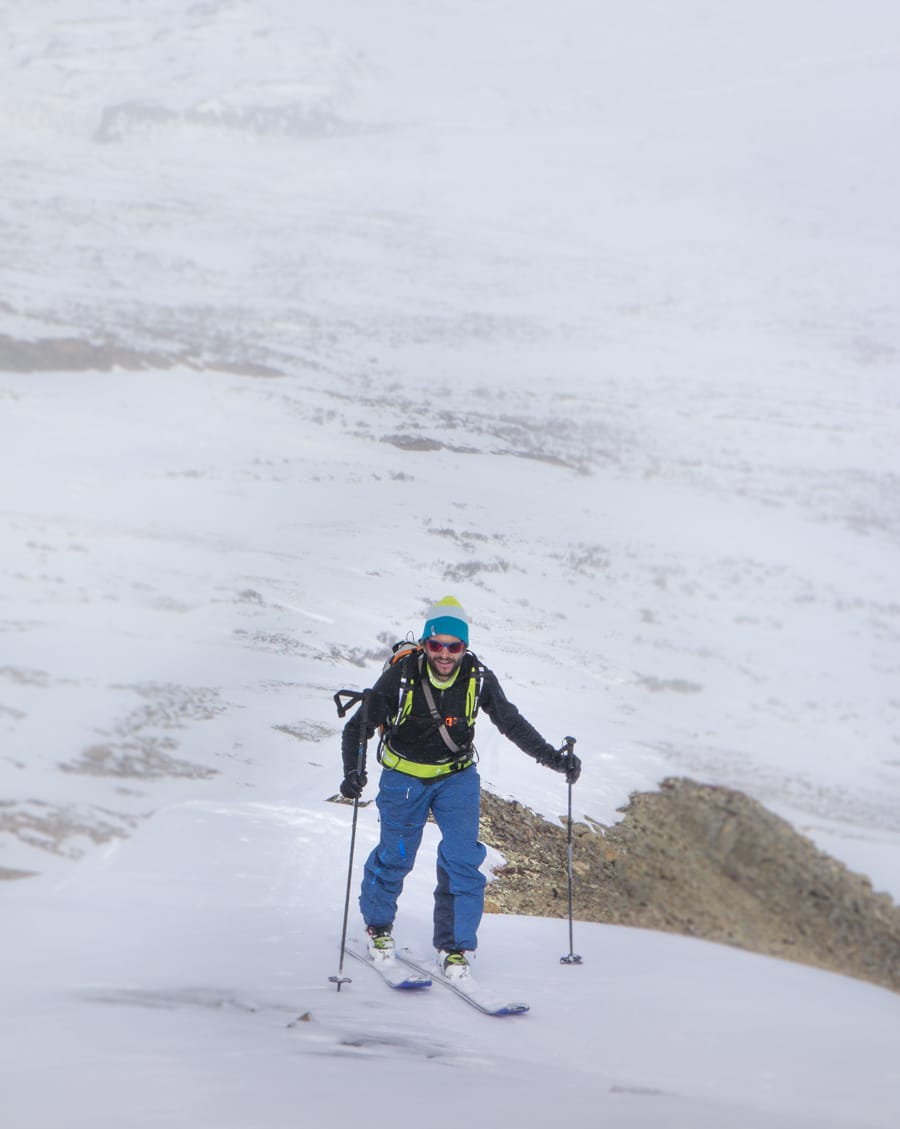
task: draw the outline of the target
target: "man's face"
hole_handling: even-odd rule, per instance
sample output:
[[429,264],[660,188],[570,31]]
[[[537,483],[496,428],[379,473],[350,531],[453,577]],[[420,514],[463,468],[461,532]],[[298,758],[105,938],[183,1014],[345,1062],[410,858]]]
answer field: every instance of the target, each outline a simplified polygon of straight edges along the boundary
[[456,637],[449,635],[436,635],[428,638],[425,642],[425,650],[429,667],[436,678],[441,681],[445,681],[451,677],[462,661],[466,650],[465,645]]

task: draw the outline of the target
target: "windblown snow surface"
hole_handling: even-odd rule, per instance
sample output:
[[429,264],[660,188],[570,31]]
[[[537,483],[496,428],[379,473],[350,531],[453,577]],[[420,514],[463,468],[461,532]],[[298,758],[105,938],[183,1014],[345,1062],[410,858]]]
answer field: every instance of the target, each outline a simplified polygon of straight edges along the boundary
[[[0,876],[2,991],[0,1111],[8,1129],[419,1125],[576,1123],[685,1129],[893,1129],[900,1119],[900,1001],[881,988],[694,940],[574,921],[580,967],[558,963],[570,947],[566,921],[487,917],[474,970],[483,982],[532,1004],[528,1017],[487,1020],[444,992],[394,994],[362,966],[336,991],[352,809],[330,803],[340,776],[335,690],[372,684],[389,641],[419,627],[429,602],[453,592],[470,612],[473,646],[548,740],[574,734],[586,768],[574,792],[575,812],[610,824],[630,792],[679,774],[746,790],[893,897],[900,898],[900,211],[900,8],[888,0],[706,3],[459,0],[448,2],[11,0],[0,39],[0,271]],[[566,809],[565,783],[520,754],[483,721],[478,733],[483,785],[555,819]],[[427,954],[435,837],[431,828],[396,922],[400,940]],[[378,836],[374,806],[360,809],[356,866]]]

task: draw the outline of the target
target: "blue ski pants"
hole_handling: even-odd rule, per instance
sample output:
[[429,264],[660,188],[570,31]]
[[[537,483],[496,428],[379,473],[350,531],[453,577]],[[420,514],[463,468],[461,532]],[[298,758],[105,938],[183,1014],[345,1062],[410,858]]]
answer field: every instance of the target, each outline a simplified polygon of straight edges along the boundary
[[437,883],[434,893],[434,948],[474,950],[477,946],[477,931],[483,913],[485,878],[479,869],[487,851],[478,839],[480,806],[480,778],[474,765],[462,771],[426,781],[395,770],[383,768],[376,802],[381,820],[380,841],[366,860],[359,903],[365,925],[392,925],[404,880],[413,868],[429,812],[433,815],[442,836],[437,853]]

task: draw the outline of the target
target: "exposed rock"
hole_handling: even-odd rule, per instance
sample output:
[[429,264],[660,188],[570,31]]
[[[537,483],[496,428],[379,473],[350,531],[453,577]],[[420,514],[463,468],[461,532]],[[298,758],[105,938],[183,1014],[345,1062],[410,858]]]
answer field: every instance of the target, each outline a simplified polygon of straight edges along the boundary
[[[632,794],[621,822],[610,828],[592,821],[573,825],[573,883],[575,915],[578,919],[668,931],[724,943],[838,972],[900,991],[900,910],[888,895],[874,892],[868,879],[850,871],[744,793],[681,779],[666,779],[658,792]],[[567,917],[567,828],[543,820],[519,804],[483,792],[481,838],[504,856],[506,863],[487,890],[487,911]]]
[[38,872],[15,869],[4,867],[0,867],[0,881],[5,880],[16,880],[36,876]]
[[168,352],[152,350],[141,351],[112,338],[94,341],[76,337],[58,336],[27,340],[0,334],[0,371],[22,373],[108,371],[119,369],[137,371],[151,368],[163,370],[179,365],[196,369],[219,371],[257,377],[274,377],[283,375],[277,370],[261,364],[199,355],[176,345]]

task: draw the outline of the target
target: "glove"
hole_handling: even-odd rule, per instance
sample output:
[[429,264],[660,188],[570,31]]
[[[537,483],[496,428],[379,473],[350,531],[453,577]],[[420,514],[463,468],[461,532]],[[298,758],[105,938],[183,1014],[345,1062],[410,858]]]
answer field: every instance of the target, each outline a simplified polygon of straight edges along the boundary
[[567,763],[565,771],[567,784],[575,784],[579,778],[581,773],[581,759],[573,752],[566,755],[565,759]]
[[576,783],[581,773],[581,760],[575,753],[564,750],[551,750],[541,758],[540,763],[558,772],[565,774],[567,783],[572,784]]
[[360,771],[354,769],[346,773],[340,785],[340,794],[346,798],[355,800],[360,798],[367,783],[367,775],[365,770]]

